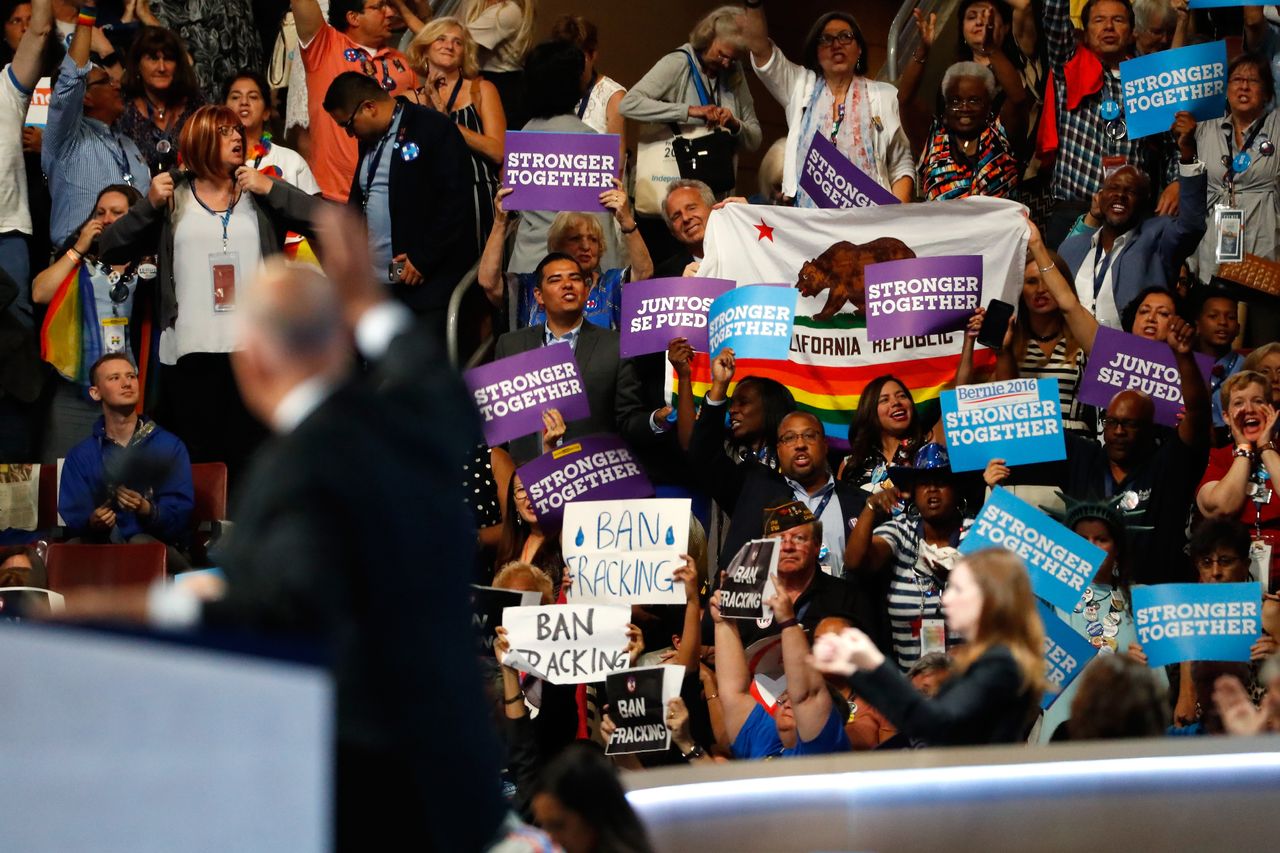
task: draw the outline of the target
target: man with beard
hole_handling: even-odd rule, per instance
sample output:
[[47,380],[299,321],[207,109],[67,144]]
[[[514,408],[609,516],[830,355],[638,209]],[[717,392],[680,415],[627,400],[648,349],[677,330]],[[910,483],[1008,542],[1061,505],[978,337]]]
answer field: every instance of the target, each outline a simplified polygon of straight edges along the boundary
[[1177,280],[1180,266],[1196,249],[1206,230],[1205,206],[1207,180],[1203,163],[1198,160],[1194,133],[1196,123],[1189,113],[1179,112],[1172,128],[1180,150],[1178,216],[1148,216],[1148,205],[1152,195],[1150,177],[1137,167],[1127,164],[1109,175],[1093,198],[1092,208],[1058,249],[1071,271],[1080,301],[1104,326],[1121,329],[1120,310],[1149,285],[1171,287]]

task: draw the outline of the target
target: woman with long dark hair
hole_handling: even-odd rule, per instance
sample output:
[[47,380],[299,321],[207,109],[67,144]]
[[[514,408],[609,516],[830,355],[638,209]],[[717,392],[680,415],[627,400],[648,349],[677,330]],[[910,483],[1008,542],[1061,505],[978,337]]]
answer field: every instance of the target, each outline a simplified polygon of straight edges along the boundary
[[122,85],[125,109],[119,120],[119,129],[136,143],[153,174],[169,169],[176,163],[182,129],[189,118],[204,102],[196,75],[180,37],[169,29],[147,26],[139,33],[128,53]]
[[920,693],[864,633],[854,628],[823,635],[815,641],[811,662],[821,672],[849,678],[854,690],[883,713],[904,735],[931,745],[973,745],[1017,742],[1025,738],[1046,685],[1043,655],[1044,633],[1026,568],[1017,556],[1003,549],[987,549],[964,556],[950,573],[942,598],[948,626],[967,641],[954,655],[958,669],[931,700]]
[[[93,426],[102,413],[101,405],[89,399],[90,369],[99,357],[109,352],[122,352],[137,364],[138,324],[133,322],[135,298],[140,279],[138,265],[128,261],[109,264],[100,259],[99,238],[105,228],[128,213],[142,198],[136,188],[123,184],[112,184],[99,191],[92,214],[49,267],[36,276],[31,286],[34,303],[52,305],[43,324],[41,339],[42,357],[52,365],[62,379],[55,386],[44,436],[43,457],[50,461],[60,458],[92,432]],[[71,318],[64,312],[73,310],[78,305],[78,316]]]
[[850,453],[842,462],[837,475],[837,480],[878,492],[887,479],[887,468],[891,465],[910,465],[917,450],[930,440],[930,432],[921,421],[910,390],[902,380],[887,374],[872,379],[862,392],[849,429]]
[[566,853],[650,853],[652,849],[645,828],[628,802],[614,768],[598,747],[579,742],[567,748],[545,768],[533,800],[533,809],[537,822]]
[[752,66],[764,86],[785,109],[788,128],[782,191],[802,208],[817,205],[798,185],[800,166],[816,135],[828,139],[844,157],[903,202],[913,200],[915,166],[907,139],[900,124],[897,91],[892,85],[868,78],[867,42],[853,15],[843,11],[826,12],[817,19],[806,36],[798,64],[788,59],[770,38],[762,2],[748,6],[740,21],[741,37],[751,54]]
[[564,572],[564,563],[557,531],[545,530],[534,513],[533,506],[518,475],[513,473],[507,493],[507,508],[497,548],[494,570],[498,570],[512,562],[528,563],[540,569],[551,578],[555,589],[559,590]]

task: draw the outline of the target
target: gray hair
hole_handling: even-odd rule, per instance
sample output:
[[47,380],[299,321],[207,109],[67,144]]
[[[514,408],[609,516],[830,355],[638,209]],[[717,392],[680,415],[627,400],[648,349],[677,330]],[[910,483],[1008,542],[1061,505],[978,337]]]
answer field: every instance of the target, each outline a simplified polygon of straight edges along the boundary
[[960,79],[970,77],[978,79],[983,82],[989,98],[994,99],[996,94],[996,82],[992,71],[982,64],[972,61],[963,61],[952,64],[945,72],[942,80],[941,89],[944,99],[951,85]]
[[779,137],[769,148],[760,163],[758,170],[759,188],[760,194],[766,198],[768,203],[773,203],[774,196],[779,192],[782,184],[787,141],[785,137]]
[[579,223],[584,223],[600,245],[601,251],[604,251],[604,231],[601,221],[603,215],[583,212],[569,211],[562,211],[556,215],[547,232],[547,247],[549,252],[560,252],[568,232]]
[[1177,14],[1168,0],[1134,0],[1132,6],[1135,18],[1135,31],[1150,32],[1150,24],[1153,19],[1158,17],[1165,28],[1172,30],[1176,26]]
[[267,264],[267,268],[247,294],[245,320],[254,327],[285,355],[308,357],[322,353],[341,338],[342,327],[340,306],[333,286],[325,276],[310,267],[277,260]]
[[951,672],[954,668],[954,663],[944,652],[934,651],[924,655],[912,664],[907,673],[908,680],[918,675],[931,673],[936,671]]
[[737,23],[737,17],[746,13],[745,7],[734,5],[726,5],[714,9],[696,23],[689,35],[689,43],[697,53],[706,50],[716,38],[722,38],[732,43],[739,49],[745,45]]
[[671,218],[667,208],[667,201],[672,193],[678,190],[685,189],[695,190],[709,207],[713,206],[716,202],[715,195],[711,188],[704,182],[694,179],[680,179],[669,183],[661,207],[662,218],[667,227],[671,227]]

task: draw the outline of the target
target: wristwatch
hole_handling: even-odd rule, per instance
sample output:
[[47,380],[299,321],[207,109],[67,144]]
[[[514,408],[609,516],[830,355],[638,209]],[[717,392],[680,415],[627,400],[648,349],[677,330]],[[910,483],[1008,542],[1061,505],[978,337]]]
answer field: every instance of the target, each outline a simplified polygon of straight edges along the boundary
[[704,749],[699,745],[696,744],[687,752],[682,753],[682,757],[687,761],[692,761],[696,759],[704,757],[706,754]]

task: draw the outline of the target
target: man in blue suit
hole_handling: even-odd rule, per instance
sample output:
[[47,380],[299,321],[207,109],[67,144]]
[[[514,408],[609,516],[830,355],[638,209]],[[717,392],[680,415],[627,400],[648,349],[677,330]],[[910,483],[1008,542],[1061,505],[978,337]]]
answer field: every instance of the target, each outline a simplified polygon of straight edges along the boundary
[[1179,111],[1172,128],[1179,150],[1179,208],[1176,217],[1148,215],[1152,191],[1149,177],[1137,166],[1125,165],[1108,176],[1094,199],[1092,208],[1077,224],[1058,250],[1072,271],[1079,299],[1104,326],[1119,329],[1122,309],[1144,288],[1154,285],[1170,288],[1176,283],[1181,265],[1197,247],[1206,230],[1206,177],[1204,165],[1198,160],[1194,132],[1197,123],[1189,113]]

